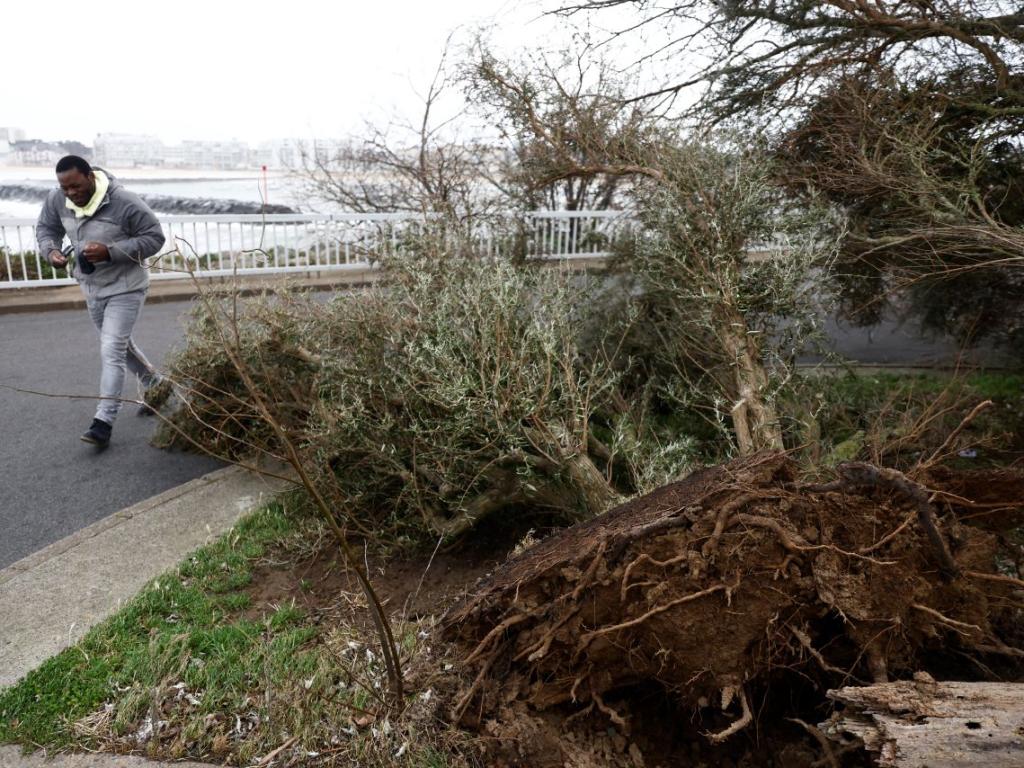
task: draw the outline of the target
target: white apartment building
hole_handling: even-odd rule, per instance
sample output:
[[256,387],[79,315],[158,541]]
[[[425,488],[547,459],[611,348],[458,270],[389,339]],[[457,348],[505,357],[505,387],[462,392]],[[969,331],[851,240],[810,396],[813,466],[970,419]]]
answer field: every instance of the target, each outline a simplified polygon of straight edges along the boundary
[[157,137],[149,135],[107,133],[97,135],[94,144],[94,157],[98,164],[109,167],[119,167],[154,166],[163,164],[164,146]]
[[185,166],[223,170],[231,170],[249,168],[253,165],[253,154],[248,145],[238,140],[216,141],[191,140],[182,142],[182,147]]

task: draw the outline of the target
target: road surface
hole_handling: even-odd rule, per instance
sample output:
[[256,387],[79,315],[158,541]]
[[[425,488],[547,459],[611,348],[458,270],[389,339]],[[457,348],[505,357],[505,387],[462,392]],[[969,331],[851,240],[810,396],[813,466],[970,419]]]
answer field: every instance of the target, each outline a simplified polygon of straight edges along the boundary
[[[222,466],[210,457],[155,449],[148,444],[158,420],[136,416],[136,406],[126,404],[115,426],[111,445],[101,453],[78,438],[91,422],[96,401],[46,397],[11,391],[9,387],[72,395],[92,395],[99,389],[99,338],[84,309],[0,315],[0,386],[0,436],[0,569],[112,513]],[[188,303],[146,305],[136,329],[135,339],[155,365],[161,365],[172,346],[181,342]],[[129,374],[124,396],[137,398],[137,380]]]

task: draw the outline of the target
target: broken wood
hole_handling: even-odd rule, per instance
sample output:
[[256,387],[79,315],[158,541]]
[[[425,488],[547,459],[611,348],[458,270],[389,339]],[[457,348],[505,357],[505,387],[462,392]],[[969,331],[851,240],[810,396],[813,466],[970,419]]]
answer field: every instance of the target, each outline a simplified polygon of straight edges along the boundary
[[925,674],[917,674],[915,680],[829,690],[828,697],[846,706],[819,728],[832,739],[841,740],[850,733],[861,739],[882,768],[1018,768],[1024,765],[1024,684],[998,683],[936,682]]

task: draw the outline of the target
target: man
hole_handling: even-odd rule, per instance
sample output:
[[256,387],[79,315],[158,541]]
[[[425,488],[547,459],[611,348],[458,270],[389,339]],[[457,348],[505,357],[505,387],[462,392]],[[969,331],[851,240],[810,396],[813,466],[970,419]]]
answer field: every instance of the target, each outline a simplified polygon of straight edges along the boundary
[[[81,439],[102,448],[109,443],[113,425],[120,410],[126,368],[136,375],[147,390],[160,382],[160,377],[131,337],[147,293],[149,278],[145,260],[159,251],[166,240],[156,217],[137,195],[125,190],[111,174],[99,168],[93,168],[81,157],[69,154],[56,164],[56,174],[60,188],[49,193],[36,224],[39,253],[45,254],[56,268],[68,267],[81,286],[91,318],[100,334],[102,371],[100,382],[100,400],[92,423]],[[66,234],[74,251],[71,258],[65,256],[60,247]]]

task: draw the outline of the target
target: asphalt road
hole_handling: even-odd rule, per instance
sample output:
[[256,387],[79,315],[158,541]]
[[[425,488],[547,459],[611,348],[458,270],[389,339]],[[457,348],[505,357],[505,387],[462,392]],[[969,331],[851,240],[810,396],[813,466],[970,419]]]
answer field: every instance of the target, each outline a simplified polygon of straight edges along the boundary
[[[824,330],[832,345],[832,351],[849,361],[859,364],[887,367],[928,368],[947,368],[955,366],[959,359],[960,365],[998,367],[1011,366],[1015,363],[1010,356],[988,344],[982,344],[969,350],[962,350],[953,339],[922,333],[916,321],[903,322],[890,318],[875,326],[864,328],[851,326],[847,323],[831,319],[824,321]],[[800,360],[806,363],[820,362],[820,356],[808,355]]]
[[[99,338],[84,309],[21,314],[0,315],[0,386],[0,424],[0,569],[104,517],[221,466],[209,457],[155,449],[148,444],[158,420],[137,416],[135,405],[126,404],[115,426],[111,445],[101,453],[78,438],[89,425],[95,408],[95,400],[52,398],[12,391],[8,386],[65,395],[94,395],[99,388]],[[160,366],[172,347],[182,339],[187,302],[146,305],[136,328],[134,338],[154,364]],[[129,373],[124,395],[136,398],[137,380]]]

